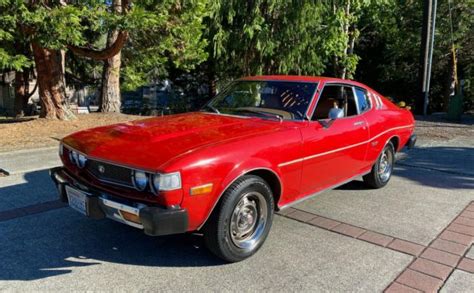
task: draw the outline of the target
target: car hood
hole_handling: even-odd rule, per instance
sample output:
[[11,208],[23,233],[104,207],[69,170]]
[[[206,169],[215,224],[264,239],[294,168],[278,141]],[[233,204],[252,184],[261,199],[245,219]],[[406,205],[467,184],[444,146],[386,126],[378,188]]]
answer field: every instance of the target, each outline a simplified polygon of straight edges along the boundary
[[63,143],[83,153],[89,157],[137,168],[148,170],[159,170],[162,165],[178,156],[182,156],[201,148],[247,136],[276,131],[282,127],[282,123],[254,118],[234,117],[209,113],[194,112],[190,113],[145,119],[85,130],[73,134],[64,138]]

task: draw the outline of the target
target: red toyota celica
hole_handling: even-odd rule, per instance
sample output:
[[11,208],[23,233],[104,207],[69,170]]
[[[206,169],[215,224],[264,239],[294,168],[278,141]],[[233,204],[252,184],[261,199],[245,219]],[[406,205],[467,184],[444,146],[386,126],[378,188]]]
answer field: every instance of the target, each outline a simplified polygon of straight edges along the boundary
[[395,153],[405,146],[413,147],[416,140],[413,115],[409,111],[399,108],[372,89],[357,82],[332,78],[292,76],[259,76],[240,79],[233,82],[197,112],[151,118],[80,131],[64,138],[60,145],[60,156],[64,166],[52,169],[50,173],[59,190],[59,197],[74,209],[91,218],[100,219],[106,217],[143,230],[146,234],[154,236],[199,231],[203,233],[207,246],[214,254],[230,262],[240,261],[254,254],[263,244],[271,227],[274,213],[325,190],[336,187],[361,176],[370,188],[380,188],[387,184],[392,174]]

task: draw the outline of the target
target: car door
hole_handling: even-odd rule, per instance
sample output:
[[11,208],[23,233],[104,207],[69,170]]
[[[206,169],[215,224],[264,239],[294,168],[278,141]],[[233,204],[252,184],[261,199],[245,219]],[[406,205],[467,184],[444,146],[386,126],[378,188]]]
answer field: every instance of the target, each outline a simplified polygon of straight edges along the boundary
[[[360,174],[365,165],[364,163],[366,154],[369,135],[367,123],[363,116],[359,113],[356,95],[354,87],[347,84],[326,84],[318,98],[317,104],[310,123],[302,131],[304,159],[303,164],[301,187],[302,194],[308,195],[335,185]],[[330,109],[339,106],[344,112],[344,117],[333,120],[327,119]]]

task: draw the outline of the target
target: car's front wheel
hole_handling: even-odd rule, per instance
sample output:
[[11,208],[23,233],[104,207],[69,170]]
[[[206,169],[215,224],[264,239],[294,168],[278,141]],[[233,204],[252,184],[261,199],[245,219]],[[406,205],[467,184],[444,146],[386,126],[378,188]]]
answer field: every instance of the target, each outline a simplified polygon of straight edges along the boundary
[[204,228],[204,236],[206,244],[209,250],[219,257],[230,262],[236,262],[247,258],[254,254],[263,244],[268,234],[271,227],[273,218],[274,202],[272,192],[268,185],[264,180],[257,176],[249,175],[245,175],[234,182],[224,193],[219,203],[206,224]]
[[391,177],[395,160],[395,153],[393,144],[390,142],[385,145],[383,150],[379,156],[376,162],[373,166],[371,172],[363,177],[364,182],[369,186],[373,188],[382,188],[387,184]]

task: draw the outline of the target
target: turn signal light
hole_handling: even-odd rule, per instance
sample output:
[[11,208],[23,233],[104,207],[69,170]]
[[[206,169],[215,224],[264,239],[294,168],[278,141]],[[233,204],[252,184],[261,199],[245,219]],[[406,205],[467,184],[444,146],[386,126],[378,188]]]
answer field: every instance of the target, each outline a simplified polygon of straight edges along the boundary
[[193,186],[190,190],[190,195],[197,195],[209,193],[211,192],[213,188],[213,184],[211,183],[203,185],[194,187]]
[[125,220],[136,223],[141,224],[139,217],[139,216],[132,213],[121,210],[120,209],[120,213]]

